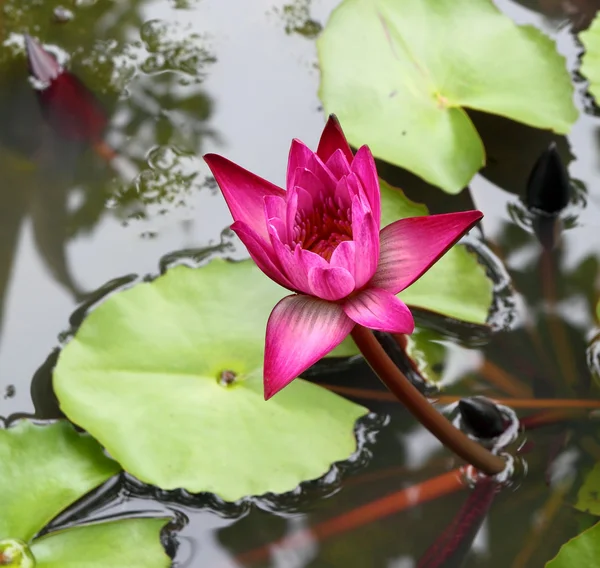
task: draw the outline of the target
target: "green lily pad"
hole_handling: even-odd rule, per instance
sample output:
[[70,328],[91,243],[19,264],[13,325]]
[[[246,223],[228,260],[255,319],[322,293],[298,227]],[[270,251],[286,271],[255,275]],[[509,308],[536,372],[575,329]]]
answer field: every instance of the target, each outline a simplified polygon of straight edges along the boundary
[[516,25],[488,0],[456,0],[445,2],[437,0],[344,0],[334,11],[317,43],[321,70],[320,97],[327,111],[337,114],[351,143],[355,145],[368,144],[376,156],[413,172],[450,193],[458,193],[485,163],[483,144],[464,107],[501,115],[532,126],[567,133],[578,116],[573,101],[573,87],[562,56],[558,55],[553,42],[533,27]]
[[579,510],[595,515],[600,515],[600,463],[598,463],[587,475],[583,484],[579,490],[575,507]]
[[406,337],[407,341],[405,351],[408,356],[413,362],[421,377],[428,382],[434,384],[440,382],[446,359],[446,345],[442,342],[439,334],[433,331],[427,329],[417,328],[414,333]]
[[570,568],[581,567],[592,568],[598,566],[598,560],[600,557],[600,524],[597,524],[570,540],[561,547],[555,558],[546,563],[546,568]]
[[57,515],[81,497],[120,471],[118,464],[104,456],[98,443],[90,437],[77,434],[71,425],[63,421],[47,426],[38,425],[23,419],[10,428],[0,430],[0,494],[2,498],[0,517],[0,536],[28,542]]
[[585,52],[583,56],[580,71],[589,81],[589,92],[593,95],[597,102],[600,100],[600,16],[596,15],[589,29],[580,33],[579,37],[585,48]]
[[31,550],[37,562],[36,568],[167,568],[171,566],[171,560],[165,552],[160,541],[160,533],[167,521],[166,519],[139,518],[141,519],[126,519],[76,527],[52,533],[34,541]]
[[106,568],[167,568],[171,563],[160,542],[160,532],[167,519],[130,519],[79,526],[48,533],[39,539],[35,537],[50,521],[72,504],[121,470],[115,461],[105,456],[101,447],[91,436],[78,434],[69,422],[61,421],[42,426],[22,419],[9,428],[0,430],[0,493],[2,497],[2,507],[0,511],[0,554],[6,565],[22,568]]
[[[198,269],[177,266],[150,283],[142,283],[110,297],[86,318],[72,341],[63,349],[54,373],[54,388],[65,414],[99,440],[125,469],[139,479],[166,489],[184,488],[192,492],[211,492],[228,501],[268,492],[281,493],[293,490],[300,482],[323,476],[334,462],[348,459],[358,446],[353,429],[356,420],[368,410],[310,383],[298,379],[267,403],[263,398],[262,371],[264,335],[267,319],[277,300],[287,293],[263,275],[252,261],[234,263],[217,259]],[[234,379],[229,385],[223,378]]]

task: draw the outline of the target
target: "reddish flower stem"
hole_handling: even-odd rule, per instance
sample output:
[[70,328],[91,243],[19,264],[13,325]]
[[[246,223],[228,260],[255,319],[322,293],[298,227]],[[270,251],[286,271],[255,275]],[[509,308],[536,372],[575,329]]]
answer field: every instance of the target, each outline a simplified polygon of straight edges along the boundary
[[505,464],[504,459],[492,453],[457,429],[441,414],[432,406],[429,402],[410,382],[388,356],[371,331],[357,324],[352,331],[352,336],[358,348],[373,370],[387,387],[430,432],[445,446],[479,470],[488,475],[494,475],[503,471]]

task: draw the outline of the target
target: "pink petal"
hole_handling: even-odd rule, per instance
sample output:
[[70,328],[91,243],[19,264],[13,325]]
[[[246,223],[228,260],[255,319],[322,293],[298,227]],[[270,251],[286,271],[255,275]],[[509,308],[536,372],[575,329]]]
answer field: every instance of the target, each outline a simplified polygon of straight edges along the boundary
[[261,237],[268,241],[268,233],[264,210],[264,197],[269,195],[274,196],[285,197],[285,191],[221,156],[214,154],[206,154],[204,158],[217,182],[222,192],[234,220],[243,222],[250,227]]
[[298,237],[295,230],[296,226],[296,217],[298,206],[299,197],[297,188],[294,186],[286,192],[286,215],[285,220],[287,237],[285,241],[291,246],[295,243]]
[[337,180],[318,156],[303,143],[299,140],[293,139],[289,154],[286,187],[288,190],[298,184],[295,178],[298,169],[308,169],[327,187],[335,187]]
[[385,289],[395,294],[412,284],[484,216],[480,211],[465,211],[460,212],[402,219],[387,226],[380,233],[380,252],[377,270],[371,282],[373,286]]
[[338,182],[336,186],[334,195],[335,195],[336,204],[343,209],[347,209],[351,208],[352,198],[355,192],[349,187],[348,180],[348,176],[343,176]]
[[308,281],[313,295],[324,300],[331,301],[336,301],[346,297],[355,289],[354,277],[345,268],[329,266],[325,268],[313,267],[308,274]]
[[352,241],[344,241],[337,246],[332,255],[330,261],[330,266],[345,268],[354,278],[356,261],[355,243]]
[[298,169],[308,169],[310,160],[313,153],[304,143],[297,139],[293,139],[290,148],[288,158],[287,175],[286,188],[288,190],[296,185],[295,178]]
[[358,150],[350,169],[358,176],[366,195],[378,227],[380,226],[381,218],[381,201],[379,181],[375,164],[372,154],[367,146],[363,146]]
[[311,290],[308,281],[308,269],[302,261],[301,255],[302,249],[299,247],[292,248],[282,242],[276,229],[272,226],[270,230],[271,245],[273,249],[277,266],[281,267],[281,271],[291,284],[290,289],[299,292],[310,294]]
[[355,325],[345,314],[339,305],[303,295],[293,295],[282,299],[274,308],[267,322],[264,371],[264,386],[265,400],[270,398],[343,341]]
[[325,187],[319,178],[311,171],[305,168],[298,168],[294,177],[294,184],[296,184],[288,189],[300,187],[311,196],[310,202],[303,203],[299,202],[299,209],[305,211],[312,210],[314,201],[321,201],[325,191]]
[[366,200],[362,195],[359,194],[354,196],[352,204],[352,239],[355,244],[355,269],[354,273],[356,282],[356,288],[359,289],[369,282],[377,270],[379,259],[379,228]]
[[282,286],[291,290],[295,289],[291,282],[284,274],[279,266],[273,249],[250,227],[241,221],[236,221],[231,227],[246,247],[250,255],[261,271],[265,273],[270,278]]
[[273,196],[266,196],[264,200],[265,215],[267,220],[268,225],[274,227],[278,234],[281,240],[287,242],[286,215],[286,203],[284,198]]
[[414,329],[414,322],[412,314],[406,305],[396,296],[385,290],[377,288],[369,288],[348,299],[343,305],[343,310],[353,321],[365,327],[376,330],[393,333],[412,333]]
[[351,170],[349,163],[344,153],[341,149],[337,149],[329,158],[325,163],[326,166],[337,179],[339,179],[348,174],[352,171]]
[[40,81],[46,84],[50,83],[62,73],[62,68],[52,54],[47,51],[36,41],[27,34],[25,34],[25,45],[31,74]]
[[336,116],[331,113],[325,126],[318,146],[317,153],[323,162],[326,162],[335,151],[339,149],[343,152],[348,163],[352,163],[353,155],[339,122]]

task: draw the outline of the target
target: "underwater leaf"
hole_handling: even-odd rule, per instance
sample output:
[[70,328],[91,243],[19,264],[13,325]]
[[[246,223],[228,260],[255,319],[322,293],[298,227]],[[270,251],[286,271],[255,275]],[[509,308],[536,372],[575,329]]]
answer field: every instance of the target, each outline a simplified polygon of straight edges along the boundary
[[175,267],[162,276],[113,295],[88,315],[72,341],[63,349],[54,372],[54,388],[65,415],[96,437],[125,469],[139,479],[165,489],[184,488],[192,492],[211,492],[230,502],[246,496],[290,491],[303,481],[322,477],[334,462],[348,459],[357,447],[353,424],[367,410],[309,382],[296,381],[268,402],[264,401],[262,379],[263,346],[267,318],[276,301],[288,293],[265,277],[252,261],[230,262],[218,258],[199,268]]
[[573,87],[562,56],[558,55],[553,42],[533,27],[517,25],[498,10],[490,0],[458,0],[443,2],[436,0],[344,0],[334,11],[317,43],[321,70],[320,97],[328,113],[336,113],[352,145],[368,144],[377,157],[409,170],[450,193],[458,193],[485,163],[484,145],[464,108],[470,108],[501,115],[532,126],[567,133],[578,116],[573,102]]
[[160,532],[168,519],[138,518],[140,519],[126,519],[81,526],[51,533],[34,541],[31,550],[36,560],[36,568],[168,568],[171,564],[171,560],[163,549],[160,538]]
[[545,564],[546,568],[570,568],[581,567],[592,568],[598,566],[598,560],[600,557],[600,524],[597,524],[570,540],[561,547],[556,557]]
[[595,515],[600,515],[600,463],[598,463],[586,476],[583,484],[579,490],[575,507],[579,510]]
[[441,374],[445,366],[447,351],[447,347],[441,340],[441,336],[436,332],[428,329],[416,328],[414,333],[406,337],[406,345],[405,350],[406,354],[410,359],[416,370],[424,380],[430,383],[438,383],[441,379]]
[[0,536],[4,538],[17,539],[27,542],[51,520],[70,505],[120,471],[118,464],[105,456],[99,444],[90,436],[78,434],[69,422],[61,421],[44,426],[22,419],[9,428],[0,430],[0,493],[2,500],[0,511]]
[[589,81],[589,91],[599,103],[600,99],[600,17],[598,14],[594,19],[589,29],[580,33],[579,37],[585,48],[585,52],[583,55],[580,69],[580,73],[586,77]]

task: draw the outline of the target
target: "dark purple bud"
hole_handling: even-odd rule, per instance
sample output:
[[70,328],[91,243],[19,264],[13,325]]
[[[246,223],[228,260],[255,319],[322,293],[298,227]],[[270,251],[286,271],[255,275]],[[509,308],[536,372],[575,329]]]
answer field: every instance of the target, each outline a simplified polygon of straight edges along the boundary
[[568,172],[558,152],[556,145],[553,141],[547,149],[543,152],[534,165],[529,177],[526,188],[525,201],[528,208],[555,215],[567,206],[571,197],[571,187]]
[[503,415],[496,405],[490,400],[481,396],[474,396],[459,400],[458,406],[465,429],[475,436],[482,439],[487,439],[496,438],[505,431],[505,419]]

